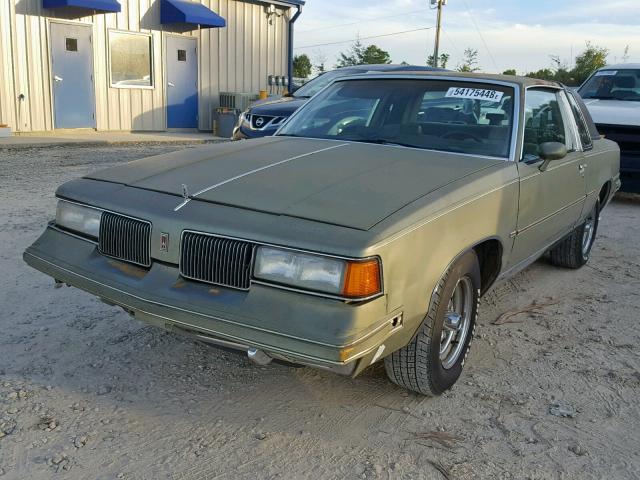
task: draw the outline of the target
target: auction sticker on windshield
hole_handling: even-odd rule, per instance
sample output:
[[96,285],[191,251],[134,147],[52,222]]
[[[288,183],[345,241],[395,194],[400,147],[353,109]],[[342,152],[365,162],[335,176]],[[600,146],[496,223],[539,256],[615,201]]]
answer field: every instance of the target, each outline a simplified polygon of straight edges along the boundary
[[472,88],[466,88],[450,87],[445,96],[445,97],[454,98],[474,99],[488,101],[497,103],[501,101],[504,93],[496,90]]

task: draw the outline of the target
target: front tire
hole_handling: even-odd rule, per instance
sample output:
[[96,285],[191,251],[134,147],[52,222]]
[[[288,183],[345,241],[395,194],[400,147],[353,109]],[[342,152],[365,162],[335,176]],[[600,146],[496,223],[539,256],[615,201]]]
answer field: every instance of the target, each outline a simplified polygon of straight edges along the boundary
[[461,375],[463,367],[475,329],[477,315],[481,281],[479,264],[475,252],[471,251],[466,253],[453,264],[439,282],[435,292],[428,312],[416,334],[409,344],[385,358],[385,369],[390,380],[402,387],[429,396],[438,396],[452,387]]
[[583,223],[574,229],[573,232],[552,249],[550,251],[550,260],[553,265],[566,268],[575,269],[581,268],[588,262],[597,231],[600,206],[598,201]]

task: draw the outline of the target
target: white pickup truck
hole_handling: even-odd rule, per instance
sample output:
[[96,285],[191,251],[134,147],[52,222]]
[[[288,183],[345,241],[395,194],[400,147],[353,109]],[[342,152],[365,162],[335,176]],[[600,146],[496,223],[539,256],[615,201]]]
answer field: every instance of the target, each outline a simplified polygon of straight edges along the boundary
[[599,132],[607,138],[618,143],[621,150],[621,175],[623,191],[640,193],[640,64],[621,64],[604,67],[595,72],[578,90],[593,118]]

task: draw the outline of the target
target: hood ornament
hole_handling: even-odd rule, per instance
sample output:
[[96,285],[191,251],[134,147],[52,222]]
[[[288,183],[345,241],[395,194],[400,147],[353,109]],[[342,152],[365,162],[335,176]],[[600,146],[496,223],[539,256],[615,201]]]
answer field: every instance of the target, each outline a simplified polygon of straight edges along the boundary
[[184,199],[188,199],[189,197],[189,193],[188,188],[186,184],[182,184],[182,195]]

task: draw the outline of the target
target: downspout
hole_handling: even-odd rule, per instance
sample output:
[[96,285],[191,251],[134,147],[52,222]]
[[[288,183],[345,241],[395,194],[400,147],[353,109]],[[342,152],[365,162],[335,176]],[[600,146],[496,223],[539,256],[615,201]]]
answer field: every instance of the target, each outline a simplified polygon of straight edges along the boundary
[[293,83],[293,77],[294,37],[294,24],[302,12],[302,6],[298,5],[296,12],[290,20],[288,24],[288,90],[290,93]]

